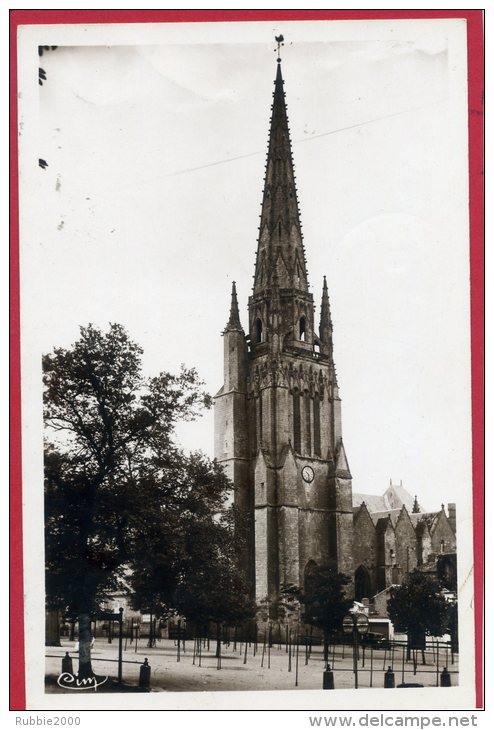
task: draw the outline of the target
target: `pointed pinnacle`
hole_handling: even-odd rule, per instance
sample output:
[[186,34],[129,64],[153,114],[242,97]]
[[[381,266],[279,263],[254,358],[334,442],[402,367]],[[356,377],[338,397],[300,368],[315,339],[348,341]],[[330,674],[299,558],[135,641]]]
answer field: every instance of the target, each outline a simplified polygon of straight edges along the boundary
[[237,296],[236,285],[235,281],[232,282],[231,303],[229,320],[225,330],[242,329],[239,313]]
[[323,289],[321,305],[320,328],[320,335],[322,340],[325,342],[330,335],[332,329],[332,325],[327,284],[326,276],[323,277]]

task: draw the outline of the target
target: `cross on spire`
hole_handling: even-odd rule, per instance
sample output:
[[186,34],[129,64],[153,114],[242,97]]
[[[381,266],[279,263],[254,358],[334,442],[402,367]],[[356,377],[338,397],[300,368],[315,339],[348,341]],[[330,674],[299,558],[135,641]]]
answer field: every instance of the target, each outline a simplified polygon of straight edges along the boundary
[[275,36],[275,40],[277,43],[277,55],[278,53],[277,62],[281,64],[281,59],[280,50],[283,45],[284,45],[284,37],[281,33],[279,36]]

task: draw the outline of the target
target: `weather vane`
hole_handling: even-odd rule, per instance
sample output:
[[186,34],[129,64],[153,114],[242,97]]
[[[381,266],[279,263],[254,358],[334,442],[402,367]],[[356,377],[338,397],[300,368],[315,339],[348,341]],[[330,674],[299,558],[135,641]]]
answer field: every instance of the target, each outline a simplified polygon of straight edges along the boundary
[[282,35],[278,35],[280,36],[275,36],[275,40],[277,43],[277,51],[278,55],[277,62],[281,64],[280,49],[282,45],[283,47],[284,43],[284,36]]

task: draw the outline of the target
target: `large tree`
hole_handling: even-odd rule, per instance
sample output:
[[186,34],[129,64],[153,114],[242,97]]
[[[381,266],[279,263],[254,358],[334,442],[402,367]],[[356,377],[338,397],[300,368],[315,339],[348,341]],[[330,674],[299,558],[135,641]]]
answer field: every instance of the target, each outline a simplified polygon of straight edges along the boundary
[[299,594],[301,603],[303,607],[303,621],[323,631],[324,653],[324,658],[326,665],[328,660],[329,641],[332,634],[341,629],[343,617],[352,605],[353,601],[348,598],[346,588],[351,582],[350,577],[338,571],[334,565],[315,565],[307,576],[304,591]]
[[[161,618],[175,612],[200,625],[216,619],[221,611],[223,620],[227,620],[228,610],[233,621],[247,590],[239,573],[237,562],[238,535],[234,529],[234,512],[225,499],[231,485],[219,464],[210,461],[201,454],[185,455],[171,451],[168,465],[157,481],[155,477],[145,481],[143,498],[162,507],[154,512],[134,541],[134,550],[130,564],[131,571],[130,582],[134,607]],[[230,600],[238,603],[237,609],[227,608]],[[234,589],[228,589],[228,581],[233,581]]]
[[[202,406],[210,402],[194,370],[183,369],[179,375],[163,373],[153,378],[143,378],[141,367],[142,348],[130,340],[121,325],[113,324],[106,333],[91,325],[81,328],[79,340],[70,349],[58,349],[43,358],[44,384],[44,415],[46,431],[45,458],[46,586],[49,606],[62,608],[79,619],[79,675],[92,675],[90,655],[90,613],[97,609],[106,593],[114,589],[127,572],[133,556],[147,549],[142,543],[156,532],[157,526],[168,526],[169,537],[162,569],[163,583],[173,583],[177,566],[174,537],[179,531],[181,518],[190,513],[194,502],[203,509],[216,509],[224,500],[228,483],[216,468],[199,457],[185,457],[173,444],[173,430],[177,420],[194,418]],[[187,493],[187,477],[194,469],[206,477],[206,487],[195,494]],[[183,511],[184,501],[188,501],[188,511]],[[161,562],[158,554],[153,570]]]
[[222,626],[241,626],[254,617],[256,608],[254,601],[250,598],[247,582],[238,567],[239,532],[236,528],[236,513],[231,508],[223,511],[216,520],[211,520],[205,515],[194,521],[186,551],[187,557],[174,597],[174,604],[180,614],[186,617],[194,626],[195,635],[199,637],[207,631],[212,623],[216,624],[217,656],[221,655],[221,642]]
[[426,635],[439,636],[443,635],[447,627],[448,621],[448,605],[437,580],[425,573],[416,570],[408,576],[407,580],[403,585],[392,587],[387,605],[389,617],[397,630],[408,633],[408,642],[409,648],[424,648]]

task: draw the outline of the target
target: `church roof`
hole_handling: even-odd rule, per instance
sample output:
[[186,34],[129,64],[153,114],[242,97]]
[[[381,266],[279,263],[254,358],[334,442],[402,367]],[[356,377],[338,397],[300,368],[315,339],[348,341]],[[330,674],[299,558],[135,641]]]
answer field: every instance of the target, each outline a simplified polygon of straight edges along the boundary
[[414,501],[413,496],[401,485],[395,485],[391,484],[386,490],[383,496],[388,507],[394,509],[405,505],[409,513],[412,512]]
[[442,512],[433,512],[429,513],[413,513],[409,515],[413,525],[415,528],[420,522],[424,522],[430,528],[428,529],[433,529],[441,513]]
[[386,506],[383,495],[362,494],[353,492],[352,499],[354,507],[358,507],[365,502],[369,512],[377,512],[386,510]]
[[413,507],[414,499],[406,489],[401,485],[396,485],[390,484],[383,495],[376,495],[360,493],[353,493],[352,501],[355,507],[365,502],[369,512],[381,512],[399,509],[404,505],[411,514]]
[[370,515],[373,522],[376,527],[380,520],[385,520],[389,517],[394,528],[395,527],[402,509],[396,509],[394,510],[390,510],[379,512],[371,512]]

